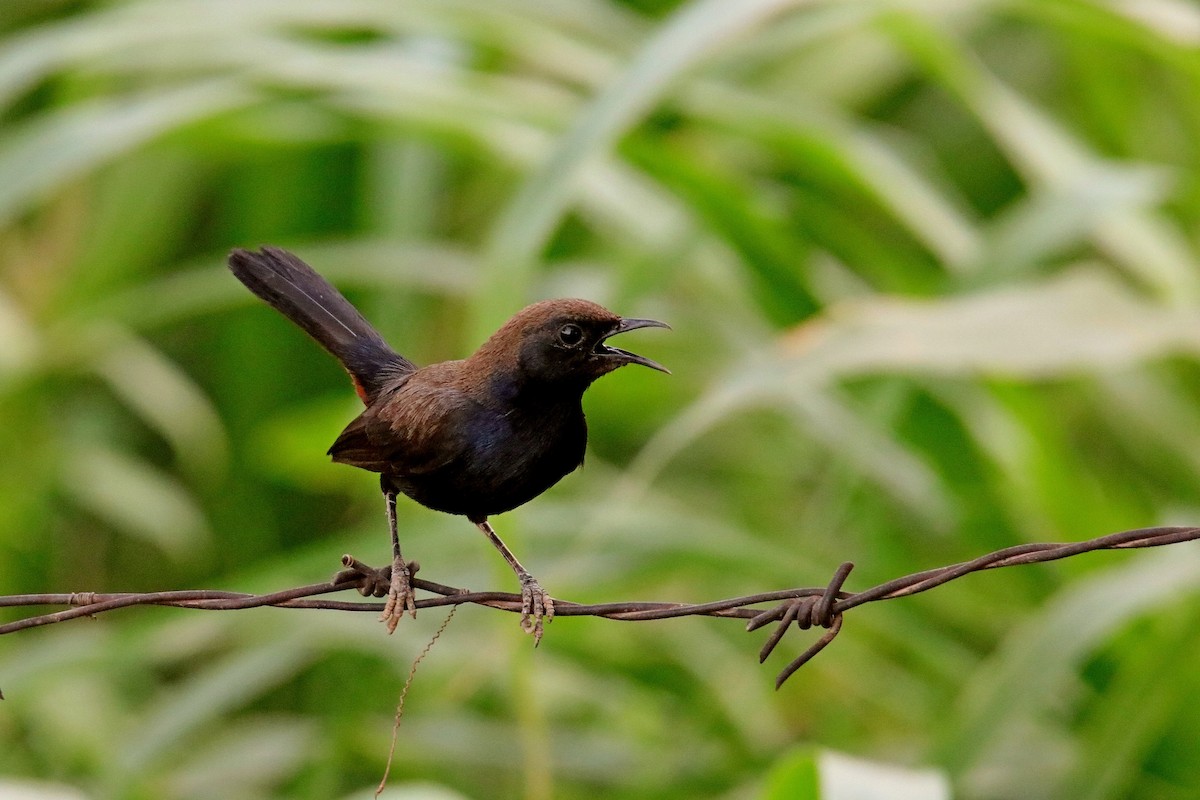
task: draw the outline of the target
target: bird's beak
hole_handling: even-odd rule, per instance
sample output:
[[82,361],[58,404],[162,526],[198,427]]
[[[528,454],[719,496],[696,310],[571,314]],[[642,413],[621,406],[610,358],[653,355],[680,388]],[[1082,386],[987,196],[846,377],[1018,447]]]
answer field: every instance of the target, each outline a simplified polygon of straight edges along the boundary
[[599,355],[618,358],[622,363],[636,363],[669,374],[671,373],[667,368],[648,358],[617,348],[607,345],[605,340],[612,336],[640,328],[655,327],[670,329],[670,326],[663,322],[651,319],[623,318],[614,329],[605,336],[597,346],[596,351]]

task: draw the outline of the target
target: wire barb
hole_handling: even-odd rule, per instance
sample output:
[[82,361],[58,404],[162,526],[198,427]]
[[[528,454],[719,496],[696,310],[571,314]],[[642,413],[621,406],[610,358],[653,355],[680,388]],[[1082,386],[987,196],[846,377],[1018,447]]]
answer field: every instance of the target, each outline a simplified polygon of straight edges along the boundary
[[788,664],[776,678],[776,689],[780,688],[787,678],[828,645],[840,632],[842,624],[842,615],[834,611],[837,600],[843,596],[841,589],[854,566],[852,562],[845,562],[840,566],[823,592],[792,599],[751,619],[747,624],[747,630],[752,631],[778,619],[778,624],[760,650],[759,661],[764,663],[793,622],[802,630],[817,627],[827,628],[827,633],[800,656]]
[[[1200,527],[1166,526],[1123,531],[1080,542],[1023,544],[990,553],[973,560],[911,574],[854,594],[841,590],[854,564],[842,563],[826,587],[785,589],[700,604],[635,601],[586,605],[553,598],[556,617],[590,616],[623,621],[643,621],[700,615],[747,620],[746,630],[753,631],[774,622],[778,623],[760,650],[760,663],[770,655],[793,624],[802,630],[820,626],[827,632],[777,675],[776,688],[838,637],[846,611],[868,603],[905,597],[929,590],[972,573],[995,568],[1043,563],[1095,551],[1155,547],[1200,539]],[[70,608],[0,624],[0,635],[136,605],[163,605],[206,610],[233,610],[265,606],[348,611],[380,612],[382,603],[325,599],[318,596],[354,588],[368,596],[374,594],[374,583],[384,572],[347,555],[342,558],[343,569],[332,580],[262,595],[210,590],[193,590],[140,593],[73,593],[0,596],[0,608],[56,605]],[[471,603],[513,613],[522,613],[522,595],[508,592],[474,592],[414,577],[411,585],[432,595],[416,601],[417,609]],[[767,603],[778,604],[766,611],[754,607]],[[410,570],[415,574],[420,565],[410,561]]]

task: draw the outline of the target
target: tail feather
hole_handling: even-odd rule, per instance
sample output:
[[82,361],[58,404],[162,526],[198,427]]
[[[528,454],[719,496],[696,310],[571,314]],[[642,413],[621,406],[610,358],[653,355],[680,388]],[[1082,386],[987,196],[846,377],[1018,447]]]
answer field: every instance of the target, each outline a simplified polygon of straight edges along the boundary
[[341,294],[312,268],[293,254],[280,248],[263,247],[259,253],[236,248],[229,256],[229,266],[234,275],[255,294],[300,327],[340,361],[353,380],[357,391],[365,403],[369,402],[388,380],[415,371],[417,366],[390,348],[381,336]]

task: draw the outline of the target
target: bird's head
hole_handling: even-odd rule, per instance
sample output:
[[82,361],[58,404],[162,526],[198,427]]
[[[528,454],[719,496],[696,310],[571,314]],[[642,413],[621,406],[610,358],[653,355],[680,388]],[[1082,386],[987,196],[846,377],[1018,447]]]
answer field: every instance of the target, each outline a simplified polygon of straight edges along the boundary
[[585,387],[597,378],[627,364],[639,364],[669,374],[669,370],[650,359],[610,345],[606,341],[617,334],[645,327],[670,328],[665,323],[650,319],[623,318],[590,301],[578,299],[556,299],[538,302],[518,312],[482,346],[473,358],[485,359],[493,363],[509,363],[518,370],[524,381],[537,384]]

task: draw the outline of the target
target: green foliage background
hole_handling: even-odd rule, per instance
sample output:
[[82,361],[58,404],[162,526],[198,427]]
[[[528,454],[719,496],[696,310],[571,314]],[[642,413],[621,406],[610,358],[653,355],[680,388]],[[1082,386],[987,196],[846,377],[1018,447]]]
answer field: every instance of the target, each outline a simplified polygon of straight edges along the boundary
[[[289,246],[344,288],[403,353],[422,363],[464,355],[513,310],[540,296],[585,295],[628,315],[669,319],[673,334],[639,334],[629,345],[673,367],[673,378],[630,368],[597,384],[585,401],[593,436],[587,468],[496,526],[552,593],[575,600],[708,599],[825,581],[841,560],[857,562],[850,589],[1026,541],[1081,539],[1130,527],[1200,520],[1200,10],[1187,0],[628,0],[141,0],[134,2],[8,1],[0,18],[0,593],[205,587],[268,590],[325,579],[345,551],[378,563],[388,555],[381,505],[371,475],[329,464],[322,454],[357,405],[335,363],[227,275],[222,258],[232,246]],[[761,668],[753,658],[760,641],[728,621],[696,619],[650,624],[560,619],[536,653],[511,616],[464,608],[423,665],[407,707],[393,777],[394,797],[782,797],[798,751],[825,747],[877,762],[940,770],[962,798],[1187,798],[1200,783],[1200,551],[1187,544],[975,576],[923,596],[856,610],[839,642],[775,694],[771,677],[801,640]],[[32,797],[168,798],[359,797],[379,780],[399,685],[442,617],[427,611],[389,638],[370,615],[262,610],[223,614],[141,609],[7,637],[0,645],[0,775],[34,781]],[[466,522],[402,504],[405,549],[432,578],[462,586],[511,588],[511,574]]]

